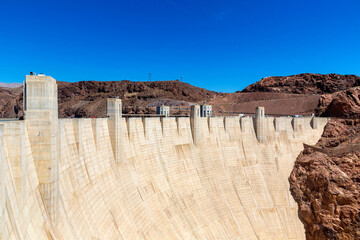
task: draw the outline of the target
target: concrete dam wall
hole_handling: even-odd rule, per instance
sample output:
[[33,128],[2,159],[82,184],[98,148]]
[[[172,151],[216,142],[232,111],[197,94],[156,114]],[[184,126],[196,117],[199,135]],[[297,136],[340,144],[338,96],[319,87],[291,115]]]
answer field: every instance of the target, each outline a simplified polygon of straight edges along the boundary
[[320,137],[327,122],[325,118],[296,118],[284,117],[278,118],[266,117],[260,107],[255,117],[226,117],[200,118],[197,105],[192,107],[191,117],[125,118],[121,117],[121,99],[108,99],[107,111],[108,119],[57,119],[56,84],[51,77],[27,76],[25,84],[25,121],[0,121],[1,192],[0,203],[1,239],[275,239],[305,239],[304,228],[298,217],[297,206],[290,193],[287,179],[297,156],[303,148],[303,143],[315,144]]

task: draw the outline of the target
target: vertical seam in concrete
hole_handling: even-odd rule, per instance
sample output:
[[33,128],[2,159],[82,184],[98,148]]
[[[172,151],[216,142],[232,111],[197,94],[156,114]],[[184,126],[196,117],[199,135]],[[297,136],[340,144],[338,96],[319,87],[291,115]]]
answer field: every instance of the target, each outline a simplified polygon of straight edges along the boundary
[[162,133],[163,138],[164,136],[164,117],[162,116],[160,116],[161,127]]
[[147,139],[147,132],[146,134],[147,128],[146,123],[146,119],[143,115],[142,120],[143,128],[144,132],[143,130],[144,134],[144,138]]
[[224,131],[227,132],[227,130],[228,130],[226,125],[227,123],[226,117],[223,117],[223,123]]
[[180,129],[179,122],[179,118],[180,117],[176,116],[176,120],[177,130],[178,136],[180,133]]
[[212,133],[211,128],[211,119],[209,116],[207,119],[207,123],[209,134]]
[[126,122],[128,133],[128,139],[130,143],[131,140],[130,125],[130,118],[128,117],[126,117]]
[[21,160],[21,195],[22,203],[23,205],[26,201],[26,180],[27,176],[26,172],[27,168],[26,157],[25,135],[25,123],[23,120],[20,125],[20,136],[21,138],[20,142],[21,154],[20,152]]

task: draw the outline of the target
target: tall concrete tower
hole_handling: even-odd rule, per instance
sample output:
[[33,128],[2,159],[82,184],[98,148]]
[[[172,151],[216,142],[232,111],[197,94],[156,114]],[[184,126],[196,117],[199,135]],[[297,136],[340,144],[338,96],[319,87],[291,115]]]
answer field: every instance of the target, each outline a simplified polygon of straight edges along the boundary
[[265,112],[264,107],[256,107],[255,116],[255,126],[256,134],[257,138],[260,143],[264,143],[265,141]]
[[120,150],[121,127],[122,109],[122,103],[121,99],[115,98],[108,98],[107,101],[107,109],[108,123],[109,133],[111,141],[114,157],[116,163],[120,162],[121,151]]
[[193,139],[194,144],[197,145],[199,144],[200,138],[200,124],[199,119],[200,121],[200,106],[198,105],[192,105],[191,107],[190,118],[191,128]]
[[28,132],[29,139],[31,144],[31,149],[34,159],[35,166],[39,181],[39,188],[49,216],[51,220],[55,223],[57,222],[57,217],[59,197],[59,166],[58,133],[58,113],[57,90],[56,80],[49,76],[41,75],[27,75],[24,84],[24,115]]

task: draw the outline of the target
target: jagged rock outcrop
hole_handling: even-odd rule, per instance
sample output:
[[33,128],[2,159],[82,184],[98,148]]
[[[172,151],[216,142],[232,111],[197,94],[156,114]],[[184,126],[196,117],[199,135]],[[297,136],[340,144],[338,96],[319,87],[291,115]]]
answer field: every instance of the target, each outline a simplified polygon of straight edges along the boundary
[[280,77],[279,76],[269,77],[264,78],[257,82],[246,87],[242,92],[271,92],[303,94],[322,94],[333,93],[339,91],[348,89],[355,86],[360,86],[360,77],[353,75],[325,74],[319,74],[305,73],[296,75]]
[[319,106],[316,111],[319,116],[323,116],[325,117],[329,116],[333,117],[352,118],[360,118],[360,98],[359,100],[360,92],[360,87],[355,87],[347,90],[338,92],[330,95],[324,95],[320,98],[319,102]]
[[[306,233],[307,239],[311,240],[334,239],[360,239],[360,152],[349,152],[332,156],[327,155],[310,149],[305,149],[298,157],[295,163],[294,168],[289,179],[291,192],[299,207],[299,216],[304,225]],[[353,135],[353,144],[359,144],[360,120],[331,120],[325,128],[323,135],[317,144],[317,146],[330,149],[348,146]]]

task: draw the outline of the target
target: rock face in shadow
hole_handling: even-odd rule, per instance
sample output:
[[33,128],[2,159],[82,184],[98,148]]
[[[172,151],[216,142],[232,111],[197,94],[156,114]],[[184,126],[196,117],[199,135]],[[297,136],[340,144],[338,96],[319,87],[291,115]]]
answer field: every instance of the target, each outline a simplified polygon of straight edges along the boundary
[[264,78],[257,82],[246,87],[242,92],[280,92],[284,93],[307,94],[323,94],[332,93],[343,90],[348,89],[355,86],[360,86],[360,77],[353,75],[325,74],[319,74],[305,73],[296,75],[281,77],[276,76],[272,77],[268,77]]
[[[306,233],[307,239],[313,240],[330,239],[360,239],[360,152],[349,152],[331,156],[309,149],[305,149],[298,157],[295,163],[294,168],[289,178],[291,192],[299,207],[299,216],[304,225]],[[320,148],[329,148],[331,149],[349,146],[353,137],[352,144],[360,144],[360,120],[331,120],[327,125],[321,138],[317,144]]]
[[319,102],[319,106],[316,111],[317,115],[326,117],[331,116],[331,117],[354,118],[360,118],[360,98],[359,100],[360,92],[360,87],[355,87],[350,89],[342,91],[329,95],[324,95],[320,98]]

